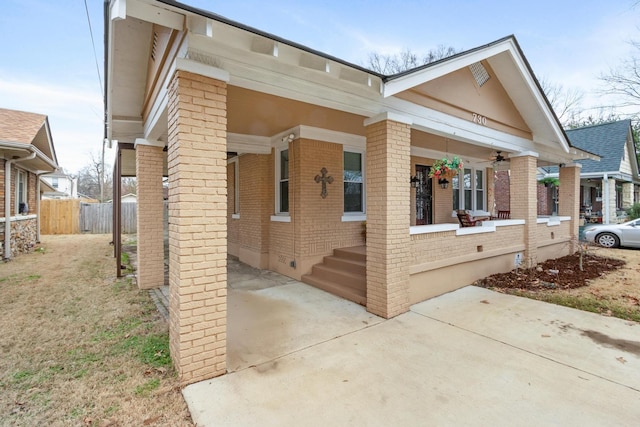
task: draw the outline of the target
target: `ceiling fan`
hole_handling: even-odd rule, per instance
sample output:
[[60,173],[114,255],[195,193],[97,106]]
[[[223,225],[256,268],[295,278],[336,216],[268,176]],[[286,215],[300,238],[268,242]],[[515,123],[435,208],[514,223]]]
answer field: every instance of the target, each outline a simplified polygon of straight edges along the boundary
[[490,157],[489,160],[490,160],[495,163],[498,163],[503,161],[506,160],[506,157],[505,157],[501,154],[502,152],[498,150],[497,152],[496,150],[496,155]]

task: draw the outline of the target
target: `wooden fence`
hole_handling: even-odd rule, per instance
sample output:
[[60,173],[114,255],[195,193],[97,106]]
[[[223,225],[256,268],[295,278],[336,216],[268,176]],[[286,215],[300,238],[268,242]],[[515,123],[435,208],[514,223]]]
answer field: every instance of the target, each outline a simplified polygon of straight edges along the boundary
[[68,200],[40,200],[40,218],[41,234],[76,234],[80,233],[80,223],[79,219],[80,213],[80,200],[76,199]]
[[[112,212],[113,207],[111,203],[89,203],[74,199],[72,200],[42,200],[40,205],[41,223],[41,234],[78,234],[82,233],[99,234],[108,234],[112,232],[113,217]],[[137,203],[122,203],[122,233],[132,234],[137,232]]]

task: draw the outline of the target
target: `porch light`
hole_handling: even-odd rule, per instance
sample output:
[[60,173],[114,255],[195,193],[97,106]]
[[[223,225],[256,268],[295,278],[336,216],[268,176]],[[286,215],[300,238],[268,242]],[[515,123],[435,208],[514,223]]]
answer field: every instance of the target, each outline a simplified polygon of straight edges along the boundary
[[438,183],[442,189],[447,189],[448,187],[449,182],[448,180],[443,178],[439,178],[438,181]]
[[410,184],[412,188],[417,188],[419,182],[420,182],[419,178],[416,177],[418,176],[411,176],[410,179]]

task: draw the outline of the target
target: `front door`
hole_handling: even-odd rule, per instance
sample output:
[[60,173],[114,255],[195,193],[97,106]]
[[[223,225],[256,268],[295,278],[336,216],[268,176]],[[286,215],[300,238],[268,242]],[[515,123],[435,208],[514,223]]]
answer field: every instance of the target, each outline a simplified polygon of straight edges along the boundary
[[416,165],[416,177],[418,181],[416,188],[416,225],[425,225],[432,224],[432,179],[428,177],[430,169],[428,166]]

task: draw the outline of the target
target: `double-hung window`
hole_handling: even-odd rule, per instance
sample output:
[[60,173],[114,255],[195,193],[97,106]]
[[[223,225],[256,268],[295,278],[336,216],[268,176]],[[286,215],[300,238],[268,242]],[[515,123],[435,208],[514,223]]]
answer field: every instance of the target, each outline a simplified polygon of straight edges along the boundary
[[276,162],[277,162],[276,168],[277,172],[276,205],[276,214],[289,214],[289,152],[288,148],[277,150]]
[[486,210],[486,198],[484,169],[466,168],[462,172],[457,174],[452,180],[453,196],[453,210]]
[[15,199],[16,203],[15,210],[16,213],[26,213],[28,209],[27,200],[27,173],[19,169],[16,174],[16,195]]
[[364,165],[363,160],[364,156],[362,152],[349,151],[345,150],[343,155],[344,159],[344,170],[343,174],[344,188],[344,214],[362,214],[365,212],[364,207]]

